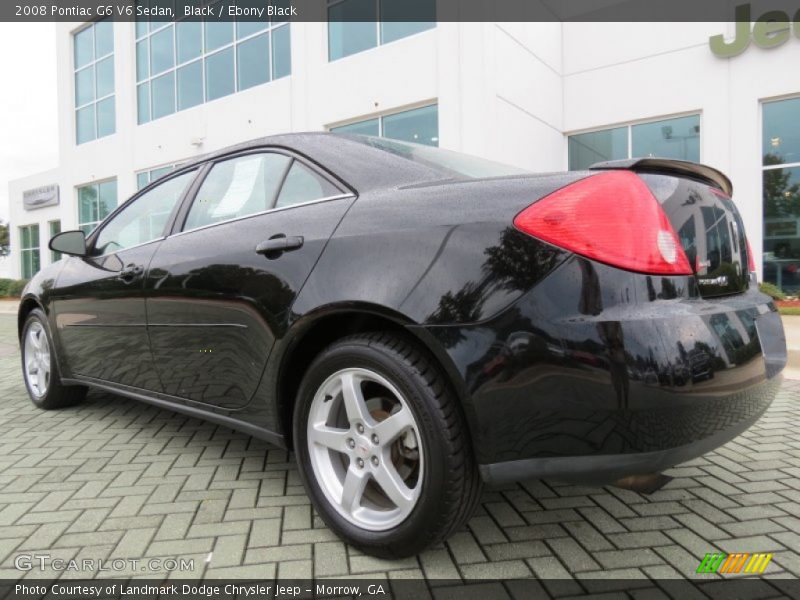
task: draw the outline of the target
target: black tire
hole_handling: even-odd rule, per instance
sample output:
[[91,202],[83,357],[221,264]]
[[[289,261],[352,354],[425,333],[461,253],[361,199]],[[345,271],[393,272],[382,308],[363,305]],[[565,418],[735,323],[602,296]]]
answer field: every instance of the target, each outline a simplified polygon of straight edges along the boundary
[[[414,555],[445,539],[469,520],[479,499],[482,483],[472,452],[469,432],[457,398],[432,360],[409,339],[390,333],[371,333],[355,335],[338,341],[327,348],[315,359],[306,372],[299,390],[293,419],[294,445],[301,477],[314,506],[327,525],[343,540],[367,554],[384,558],[400,558]],[[377,531],[361,528],[344,518],[329,501],[319,485],[310,462],[307,429],[310,409],[317,390],[333,374],[348,368],[370,369],[391,382],[404,397],[414,416],[425,458],[421,494],[410,514],[399,524],[392,529]]]
[[[21,356],[23,372],[23,377],[30,399],[36,407],[46,410],[52,410],[64,408],[75,405],[85,398],[87,391],[86,386],[67,386],[62,383],[55,354],[55,348],[46,317],[42,311],[38,308],[31,311],[26,320],[23,328],[21,340]],[[49,343],[50,376],[46,391],[43,395],[39,396],[32,389],[25,374],[26,362],[26,347],[25,340],[31,327],[36,323],[40,324]]]

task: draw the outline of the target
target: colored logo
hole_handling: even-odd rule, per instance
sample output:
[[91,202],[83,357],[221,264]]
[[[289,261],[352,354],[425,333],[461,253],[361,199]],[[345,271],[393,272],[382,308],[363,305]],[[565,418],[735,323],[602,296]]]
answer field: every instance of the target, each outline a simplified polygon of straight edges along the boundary
[[743,573],[758,574],[763,573],[773,557],[773,553],[736,553],[732,554],[718,553],[710,553],[705,555],[695,573],[709,573],[730,574]]

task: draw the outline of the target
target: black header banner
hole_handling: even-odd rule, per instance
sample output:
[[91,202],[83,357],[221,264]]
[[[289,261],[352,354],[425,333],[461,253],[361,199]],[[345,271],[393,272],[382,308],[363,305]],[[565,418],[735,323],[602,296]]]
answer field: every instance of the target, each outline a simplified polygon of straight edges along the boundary
[[108,18],[117,21],[151,20],[158,21],[192,20],[324,22],[328,20],[346,22],[369,21],[418,22],[571,22],[730,22],[741,20],[741,15],[750,14],[750,20],[771,23],[795,23],[794,33],[800,37],[800,0],[755,0],[749,3],[738,0],[373,0],[368,2],[351,0],[1,0],[0,5],[0,22],[77,22]]

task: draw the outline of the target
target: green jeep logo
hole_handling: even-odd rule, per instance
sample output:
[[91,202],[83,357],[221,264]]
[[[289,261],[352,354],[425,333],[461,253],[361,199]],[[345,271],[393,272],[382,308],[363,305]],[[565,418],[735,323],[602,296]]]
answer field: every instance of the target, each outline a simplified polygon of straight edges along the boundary
[[791,37],[792,28],[796,37],[800,38],[800,9],[794,14],[793,21],[787,13],[779,10],[768,11],[756,20],[751,30],[751,7],[748,3],[735,7],[736,29],[735,38],[728,43],[722,34],[713,36],[709,40],[711,51],[717,56],[723,58],[729,58],[739,55],[749,47],[751,39],[760,47],[765,49],[774,48],[783,44]]

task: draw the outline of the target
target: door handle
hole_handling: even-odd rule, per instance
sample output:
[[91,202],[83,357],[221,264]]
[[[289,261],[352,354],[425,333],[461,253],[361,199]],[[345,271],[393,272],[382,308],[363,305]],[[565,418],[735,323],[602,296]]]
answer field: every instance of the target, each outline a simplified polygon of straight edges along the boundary
[[117,278],[127,283],[131,282],[137,278],[142,274],[144,269],[141,265],[129,264],[121,270],[117,276]]
[[288,237],[283,234],[278,234],[258,244],[255,249],[256,253],[264,255],[268,258],[276,258],[284,252],[290,251],[301,248],[305,239],[301,236],[290,236]]

